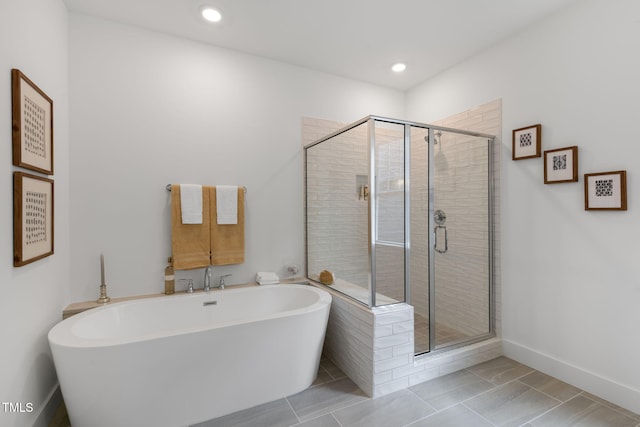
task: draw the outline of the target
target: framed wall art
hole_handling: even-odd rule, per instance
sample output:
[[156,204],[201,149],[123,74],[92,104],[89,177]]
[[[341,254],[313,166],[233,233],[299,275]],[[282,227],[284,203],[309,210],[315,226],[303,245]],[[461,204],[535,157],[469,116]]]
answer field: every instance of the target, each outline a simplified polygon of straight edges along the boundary
[[12,85],[13,165],[44,173],[48,175],[53,175],[53,101],[18,69],[12,69]]
[[578,182],[578,146],[562,148],[544,151],[544,183],[547,184],[574,182]]
[[520,160],[530,158],[541,157],[541,124],[537,124],[535,125],[513,130],[512,135],[512,160]]
[[584,174],[585,188],[585,210],[627,210],[626,171],[618,171]]
[[14,172],[14,266],[19,267],[54,254],[54,180],[21,172]]

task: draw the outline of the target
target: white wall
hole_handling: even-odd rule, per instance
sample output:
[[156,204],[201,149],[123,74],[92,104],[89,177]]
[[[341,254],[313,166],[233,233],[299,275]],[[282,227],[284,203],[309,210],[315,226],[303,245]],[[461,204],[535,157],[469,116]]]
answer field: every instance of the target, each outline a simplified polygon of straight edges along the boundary
[[[33,404],[33,412],[12,413],[0,405],[0,426],[18,426],[33,425],[41,414],[40,421],[47,421],[45,406],[57,383],[46,334],[59,319],[68,293],[69,275],[68,271],[69,259],[68,123],[67,18],[66,8],[61,0],[34,0],[30,1],[0,1],[0,160],[0,237],[0,343],[0,402],[12,403]],[[20,268],[13,268],[13,220],[12,171],[23,169],[12,167],[11,98],[11,68],[18,68],[53,99],[54,106],[55,192],[55,230],[54,255]]]
[[[637,137],[640,61],[637,51],[640,38],[640,4],[635,0],[590,0],[580,2],[455,67],[409,92],[407,106],[410,119],[430,122],[497,98],[503,98],[502,162],[503,332],[506,353],[635,411],[640,413],[640,343],[637,330],[640,320],[640,265],[637,261],[640,230],[638,225],[640,150]],[[542,122],[542,150],[579,145],[579,183],[544,185],[542,159],[511,161],[511,130]],[[628,212],[585,212],[583,196],[583,173],[616,170],[627,169],[629,205]]]
[[[640,58],[634,54],[640,34],[640,4],[634,1],[585,0],[408,92],[406,105],[403,93],[75,14],[68,18],[62,1],[3,2],[0,6],[0,72],[4,74],[0,122],[5,144],[0,144],[0,170],[4,176],[0,190],[0,234],[6,237],[0,247],[0,341],[0,401],[34,403],[33,414],[0,414],[1,425],[28,425],[35,422],[56,383],[46,337],[65,303],[98,297],[100,251],[105,253],[110,295],[120,296],[161,291],[164,262],[169,250],[168,182],[236,183],[247,186],[247,258],[242,266],[217,268],[214,274],[234,273],[232,283],[250,281],[256,270],[281,270],[286,263],[303,264],[302,161],[300,122],[303,116],[350,122],[370,113],[430,122],[498,98],[503,98],[503,226],[504,336],[509,354],[639,412],[640,344],[635,338],[640,318],[640,272],[635,244],[640,235],[636,220],[639,155],[634,129],[638,111]],[[55,255],[17,270],[12,264],[12,215],[10,70],[19,67],[54,99],[56,166]],[[510,161],[510,129],[542,122],[544,149],[580,145],[580,173],[627,169],[629,182],[629,212],[583,212],[582,177],[578,184],[543,185],[541,160]],[[193,275],[201,285],[199,270]]]
[[[109,295],[116,296],[162,292],[162,274],[170,248],[170,216],[166,183],[238,184],[247,186],[246,233],[246,259],[243,265],[214,268],[214,281],[221,274],[232,273],[231,284],[252,281],[256,271],[276,271],[283,277],[285,264],[304,266],[303,189],[301,127],[302,115],[351,122],[370,114],[403,116],[405,98],[403,93],[231,51],[76,14],[70,15],[71,217],[73,226],[71,234],[72,250],[71,275],[73,300],[95,299],[98,295],[100,253],[104,251]],[[178,273],[178,277],[194,277],[197,288],[202,286],[202,269]]]

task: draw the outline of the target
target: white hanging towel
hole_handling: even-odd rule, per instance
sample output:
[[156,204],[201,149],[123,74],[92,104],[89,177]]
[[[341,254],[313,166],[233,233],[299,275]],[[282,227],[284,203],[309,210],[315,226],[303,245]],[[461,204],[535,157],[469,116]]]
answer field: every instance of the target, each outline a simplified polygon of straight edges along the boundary
[[202,185],[186,184],[180,184],[181,212],[182,224],[202,224],[203,222],[202,218],[203,214],[202,191]]
[[217,224],[238,224],[238,186],[218,185],[220,186],[216,186],[216,202]]

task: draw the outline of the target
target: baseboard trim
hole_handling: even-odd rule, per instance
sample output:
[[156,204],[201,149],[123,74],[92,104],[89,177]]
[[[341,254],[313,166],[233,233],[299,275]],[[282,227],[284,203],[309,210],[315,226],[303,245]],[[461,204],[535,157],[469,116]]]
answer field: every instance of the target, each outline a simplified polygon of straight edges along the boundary
[[640,413],[640,391],[620,383],[535,350],[503,338],[503,349],[506,356],[561,380],[626,409],[636,413]]
[[62,402],[62,394],[59,385],[56,385],[51,391],[41,407],[40,413],[36,415],[35,421],[32,427],[48,427],[51,420],[55,414],[59,406]]

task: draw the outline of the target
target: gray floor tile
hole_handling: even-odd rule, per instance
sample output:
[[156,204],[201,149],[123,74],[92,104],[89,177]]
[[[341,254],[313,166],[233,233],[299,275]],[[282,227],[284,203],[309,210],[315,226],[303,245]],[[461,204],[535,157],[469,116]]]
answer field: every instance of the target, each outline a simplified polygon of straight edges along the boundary
[[296,414],[301,421],[309,420],[353,404],[360,401],[367,399],[363,392],[348,378],[344,378],[310,388],[287,398]]
[[275,401],[244,410],[195,425],[195,427],[263,427],[267,426],[274,427],[288,427],[300,422],[285,399],[280,399]]
[[480,416],[466,407],[462,403],[454,406],[427,417],[407,426],[408,427],[489,427],[493,427],[493,424],[484,419]]
[[321,358],[320,365],[321,367],[326,370],[333,379],[339,379],[347,377],[342,370],[337,366],[329,359],[324,356]]
[[582,390],[561,381],[538,371],[535,371],[518,380],[530,386],[563,402],[568,400],[576,396],[582,392]]
[[501,385],[530,373],[533,372],[533,369],[503,356],[485,362],[468,368],[468,370],[488,381],[497,385]]
[[317,385],[326,383],[335,379],[324,369],[325,368],[319,367],[316,379],[315,380],[312,384],[312,386],[316,386]]
[[567,427],[571,426],[580,427],[636,427],[637,421],[618,412],[602,404],[588,398],[583,395],[579,395],[537,418],[525,425],[532,427]]
[[433,413],[435,411],[427,405],[414,394],[405,389],[374,399],[370,399],[332,413],[343,427],[400,427],[422,418]]
[[518,426],[540,415],[560,403],[559,401],[539,392],[524,384],[518,381],[514,381],[489,391],[465,402],[466,406],[478,413],[491,422],[499,426]]
[[294,427],[341,427],[337,420],[330,414],[327,414],[320,417],[295,425]]
[[422,399],[434,408],[438,410],[454,405],[495,387],[494,385],[474,374],[466,370],[462,370],[410,387],[410,390],[415,393]]
[[586,392],[582,392],[584,396],[620,412],[627,416],[640,422],[640,414],[635,413],[619,406],[612,403],[601,398]]

